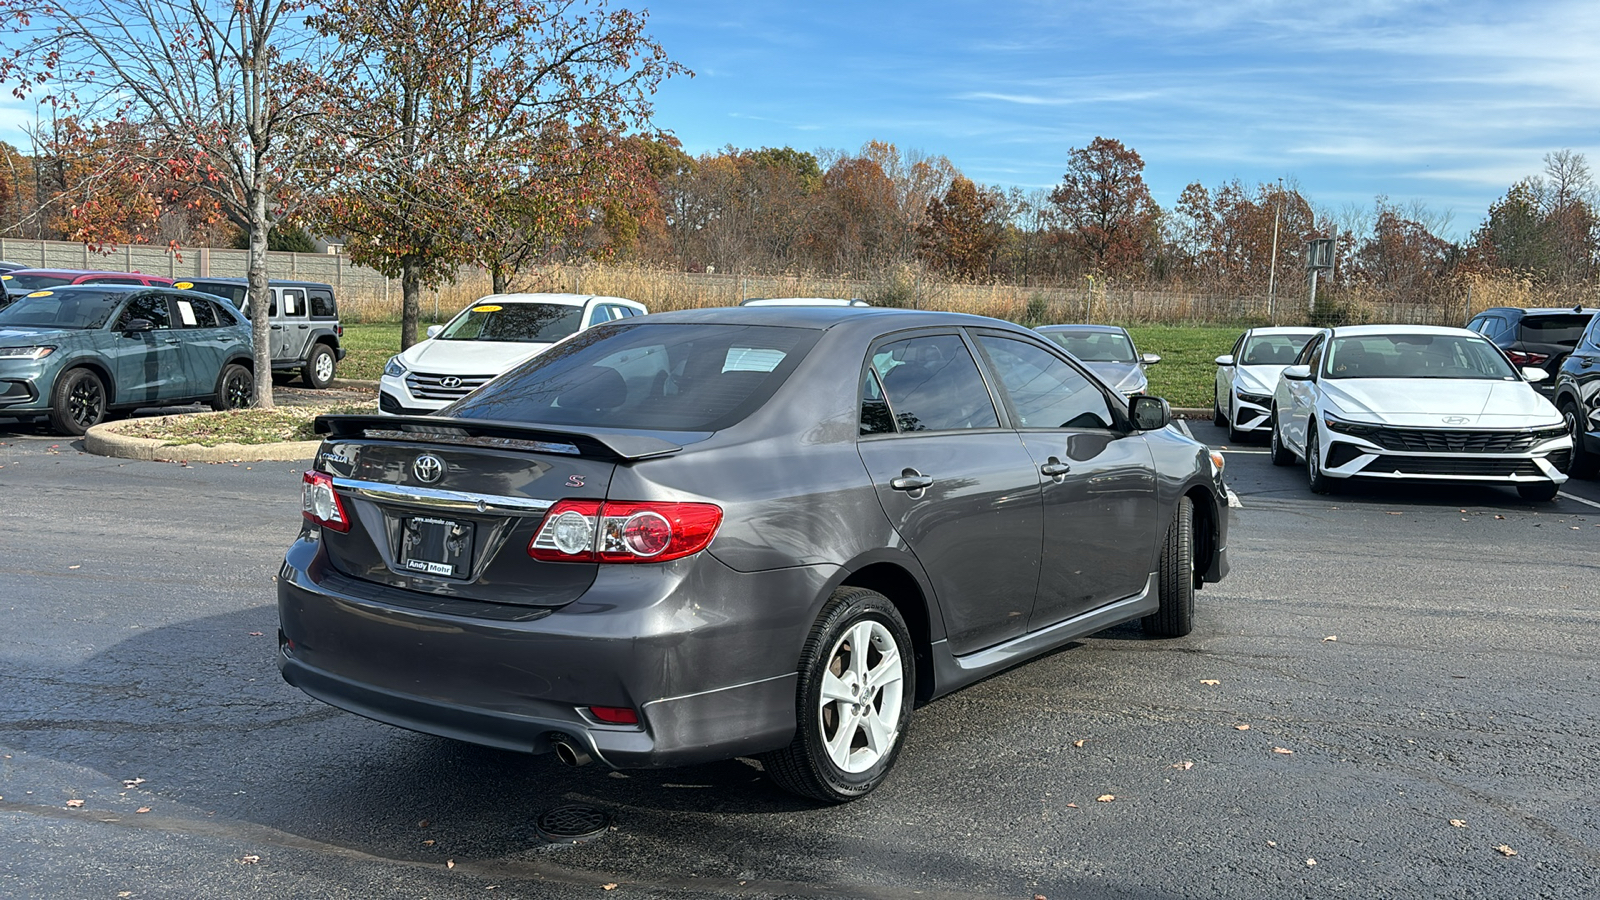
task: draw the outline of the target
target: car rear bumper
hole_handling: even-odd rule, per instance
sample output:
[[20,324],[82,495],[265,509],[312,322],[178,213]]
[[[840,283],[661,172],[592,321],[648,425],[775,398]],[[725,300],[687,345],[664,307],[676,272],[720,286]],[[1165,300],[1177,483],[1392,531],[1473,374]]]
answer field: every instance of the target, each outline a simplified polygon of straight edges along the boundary
[[[301,538],[289,551],[279,577],[280,669],[284,679],[319,700],[375,720],[425,733],[530,753],[549,752],[560,738],[615,768],[679,766],[779,749],[793,739],[798,656],[832,567],[799,567],[760,573],[736,573],[707,554],[658,566],[610,567],[580,599],[554,610],[440,598],[356,581],[333,571],[318,541]],[[640,725],[610,725],[593,718],[589,706],[625,707],[639,712]]]

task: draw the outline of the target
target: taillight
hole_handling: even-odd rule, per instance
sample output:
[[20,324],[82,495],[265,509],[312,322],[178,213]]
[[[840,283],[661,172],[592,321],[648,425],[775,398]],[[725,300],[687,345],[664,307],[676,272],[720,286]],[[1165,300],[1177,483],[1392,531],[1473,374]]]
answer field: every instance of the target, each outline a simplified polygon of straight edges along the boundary
[[318,525],[343,533],[348,532],[350,521],[340,499],[335,491],[332,477],[325,473],[316,471],[306,471],[303,476],[302,491],[302,511],[305,518]]
[[1507,355],[1514,364],[1520,367],[1533,367],[1541,365],[1551,357],[1547,354],[1512,350],[1506,350]]
[[638,716],[636,711],[630,708],[623,708],[592,706],[587,709],[597,720],[610,724],[624,724],[631,725],[638,724]]
[[536,560],[555,562],[662,562],[691,555],[705,548],[715,535],[722,518],[722,509],[714,504],[699,503],[562,500],[550,509],[527,551]]

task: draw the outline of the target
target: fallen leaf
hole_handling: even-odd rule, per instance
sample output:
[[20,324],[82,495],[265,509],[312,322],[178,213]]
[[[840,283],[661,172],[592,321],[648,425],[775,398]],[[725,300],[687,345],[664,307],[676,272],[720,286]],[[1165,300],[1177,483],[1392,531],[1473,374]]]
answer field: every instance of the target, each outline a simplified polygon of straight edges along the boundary
[[1503,520],[1506,518],[1502,515],[1497,514],[1493,517],[1498,520]]
[[85,801],[81,799],[66,800],[66,807],[71,808],[79,808],[84,805]]
[[1306,865],[1309,867],[1315,866],[1318,862],[1313,858],[1308,858],[1306,861]]
[[436,844],[436,841],[433,839],[426,839],[421,843],[425,846],[432,846]]
[[610,891],[615,889],[619,886],[615,883],[607,883],[602,885],[602,889],[606,891]]
[[1405,514],[1399,511],[1390,511],[1386,514],[1397,516]]
[[1277,842],[1273,840],[1267,840],[1267,846],[1275,848],[1277,846]]
[[130,779],[126,779],[122,782],[125,788],[133,788],[140,784],[146,783],[146,780],[140,777]]
[[1235,726],[1234,725],[1235,730],[1242,731],[1246,731],[1250,729],[1250,724],[1240,724]]
[[259,863],[260,859],[259,855],[247,855],[238,859],[238,862],[242,865],[253,865]]
[[456,865],[453,860],[447,860],[447,869],[453,869]]
[[1203,679],[1199,681],[1202,685],[1215,686],[1220,685],[1220,681],[1213,679]]
[[1175,763],[1170,766],[1172,768],[1186,771],[1190,769],[1194,766],[1194,762],[1185,760]]
[[1272,752],[1276,754],[1291,755],[1295,752],[1291,749],[1280,747],[1274,747]]
[[1449,820],[1449,824],[1454,827],[1461,828],[1467,827],[1467,824],[1464,820],[1456,819]]
[[1323,642],[1337,642],[1337,635],[1331,635],[1322,639]]
[[1097,802],[1106,803],[1112,802],[1116,799],[1114,794],[1105,794],[1096,798]]
[[1518,855],[1517,851],[1506,845],[1500,845],[1494,848],[1494,849],[1506,857],[1514,857]]
[[69,565],[69,570],[75,570],[81,568],[81,564]]
[[132,896],[132,891],[121,891],[116,895],[120,898],[126,898]]
[[1079,808],[1077,804],[1068,802],[1066,805],[1068,808],[1072,808],[1076,809]]
[[417,822],[417,827],[422,828],[426,828],[430,826],[429,820],[424,819]]
[[1080,739],[1073,742],[1074,747],[1080,748],[1084,746],[1086,742],[1084,739]]
[[1035,894],[1033,900],[1047,900],[1047,896],[1040,894]]
[[255,631],[257,632],[250,632],[248,636],[263,636],[264,632]]
[[136,814],[142,814],[149,813],[152,809],[149,807],[141,807],[136,810]]

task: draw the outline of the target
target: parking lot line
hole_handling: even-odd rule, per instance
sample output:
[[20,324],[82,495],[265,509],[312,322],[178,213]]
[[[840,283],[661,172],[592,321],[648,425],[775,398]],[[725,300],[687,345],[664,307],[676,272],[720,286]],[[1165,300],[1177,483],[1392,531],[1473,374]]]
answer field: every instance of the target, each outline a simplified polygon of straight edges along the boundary
[[1600,508],[1600,502],[1593,501],[1585,498],[1579,497],[1563,492],[1559,492],[1558,496],[1562,498],[1570,500],[1596,508]]

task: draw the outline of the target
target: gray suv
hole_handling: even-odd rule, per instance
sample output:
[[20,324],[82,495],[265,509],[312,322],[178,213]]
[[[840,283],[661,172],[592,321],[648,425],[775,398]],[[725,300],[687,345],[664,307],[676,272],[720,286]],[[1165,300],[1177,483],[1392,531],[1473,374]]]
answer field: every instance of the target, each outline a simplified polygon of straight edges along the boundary
[[[342,345],[343,332],[333,288],[325,283],[276,279],[268,282],[272,300],[269,316],[271,330],[269,340],[274,374],[299,372],[305,384],[316,389],[326,388],[334,378],[337,364],[347,354]],[[224,298],[248,316],[248,283],[246,278],[204,278],[178,283],[177,287],[200,291]]]

